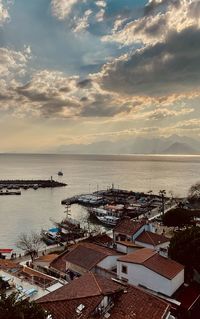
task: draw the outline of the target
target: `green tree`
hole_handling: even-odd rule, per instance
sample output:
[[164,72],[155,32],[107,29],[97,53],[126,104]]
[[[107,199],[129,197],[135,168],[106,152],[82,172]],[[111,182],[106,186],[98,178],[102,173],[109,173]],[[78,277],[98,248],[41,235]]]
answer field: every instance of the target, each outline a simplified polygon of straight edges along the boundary
[[200,271],[200,267],[199,263],[200,259],[200,227],[196,226],[187,229],[179,232],[175,234],[173,238],[171,239],[169,249],[169,256],[173,259],[179,262],[187,267],[187,269],[195,269],[199,271]]
[[0,296],[0,318],[3,319],[47,319],[48,315],[46,311],[38,304],[33,301],[24,300],[18,299],[18,294],[14,293],[13,293],[8,296],[7,296],[3,292]]
[[191,211],[178,207],[179,208],[172,209],[167,212],[163,217],[163,224],[169,227],[182,227],[191,224],[193,220],[193,216],[191,212]]

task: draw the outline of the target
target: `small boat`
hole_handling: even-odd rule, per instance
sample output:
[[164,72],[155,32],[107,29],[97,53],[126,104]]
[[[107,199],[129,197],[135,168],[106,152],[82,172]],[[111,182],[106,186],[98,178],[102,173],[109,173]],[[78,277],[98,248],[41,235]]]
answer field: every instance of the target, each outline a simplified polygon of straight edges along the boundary
[[58,228],[52,228],[47,231],[43,230],[42,229],[41,236],[43,241],[48,245],[52,245],[56,244],[60,242],[60,234],[59,236],[60,229]]
[[88,210],[92,216],[95,216],[97,220],[98,220],[102,223],[108,226],[115,226],[120,219],[119,217],[115,216],[105,209],[103,208],[89,208]]
[[60,170],[59,172],[58,170],[58,174],[57,172],[58,176],[63,176],[63,172]]

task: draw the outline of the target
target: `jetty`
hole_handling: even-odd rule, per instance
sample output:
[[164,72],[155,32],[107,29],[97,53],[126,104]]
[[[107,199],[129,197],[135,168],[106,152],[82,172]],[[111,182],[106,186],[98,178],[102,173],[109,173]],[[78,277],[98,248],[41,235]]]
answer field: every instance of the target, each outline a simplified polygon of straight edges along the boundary
[[5,189],[10,189],[8,190],[15,189],[21,189],[19,188],[27,189],[31,188],[33,189],[44,188],[48,188],[63,187],[68,185],[62,182],[55,181],[52,179],[48,179],[50,180],[0,180],[0,190]]
[[6,195],[4,196],[9,195],[21,195],[21,191],[7,191],[9,190],[3,191],[1,189],[0,194],[0,196],[3,196]]

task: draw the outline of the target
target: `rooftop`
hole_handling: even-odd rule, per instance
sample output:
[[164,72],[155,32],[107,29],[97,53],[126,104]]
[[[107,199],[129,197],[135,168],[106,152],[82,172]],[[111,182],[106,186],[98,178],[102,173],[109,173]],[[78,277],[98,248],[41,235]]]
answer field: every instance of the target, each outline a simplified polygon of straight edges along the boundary
[[138,241],[142,243],[149,244],[155,246],[156,246],[163,243],[169,242],[169,238],[166,237],[162,235],[155,233],[147,231],[143,231],[136,239],[136,241]]
[[67,252],[65,252],[57,257],[51,264],[51,267],[60,271],[65,272],[66,268],[66,262],[68,262],[79,266],[82,267],[87,270],[90,270],[102,260],[109,256],[118,255],[120,254],[111,249],[96,244],[85,242],[84,242],[74,246],[71,251]]
[[135,234],[144,224],[144,222],[138,222],[134,221],[127,217],[123,219],[117,224],[118,225],[114,228],[114,232],[115,232],[126,235],[131,236]]
[[122,286],[116,283],[111,280],[99,276],[89,272],[79,278],[74,280],[70,283],[55,291],[37,300],[42,306],[52,314],[54,319],[64,319],[68,318],[72,319],[78,317],[77,308],[81,305],[85,306],[80,318],[91,318],[91,314],[94,310],[100,303],[104,296],[117,293],[122,291]]
[[108,318],[113,319],[134,319],[132,318],[141,319],[162,319],[167,318],[168,311],[170,306],[165,302],[145,292],[138,288],[129,285],[126,292],[122,294],[118,300],[116,301],[115,305],[110,312],[111,316]]
[[147,248],[143,248],[134,252],[121,257],[117,260],[130,263],[138,264],[142,265],[168,279],[172,279],[179,273],[184,269],[184,266],[172,260],[159,255],[156,251]]
[[89,318],[91,319],[94,311],[100,304],[104,296],[113,295],[114,307],[109,311],[111,319],[130,319],[134,318],[141,319],[165,319],[169,309],[169,305],[165,302],[145,292],[138,288],[129,286],[125,287],[109,279],[104,278],[89,272],[79,278],[74,280],[70,283],[55,291],[37,300],[44,308],[50,312],[55,319],[74,319],[78,317],[77,310],[81,305],[82,310],[80,317],[84,319]]

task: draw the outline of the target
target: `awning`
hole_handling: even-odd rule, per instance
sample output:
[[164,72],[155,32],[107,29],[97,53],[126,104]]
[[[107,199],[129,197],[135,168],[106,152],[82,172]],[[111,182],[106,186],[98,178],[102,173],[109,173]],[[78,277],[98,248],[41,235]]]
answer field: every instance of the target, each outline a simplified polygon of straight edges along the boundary
[[6,253],[4,254],[11,253],[13,249],[0,249],[0,253]]

